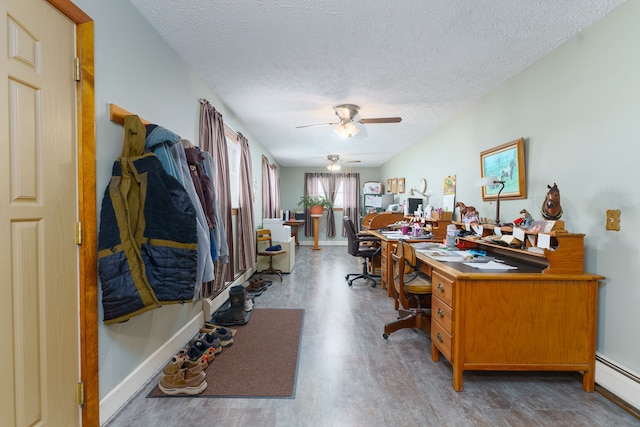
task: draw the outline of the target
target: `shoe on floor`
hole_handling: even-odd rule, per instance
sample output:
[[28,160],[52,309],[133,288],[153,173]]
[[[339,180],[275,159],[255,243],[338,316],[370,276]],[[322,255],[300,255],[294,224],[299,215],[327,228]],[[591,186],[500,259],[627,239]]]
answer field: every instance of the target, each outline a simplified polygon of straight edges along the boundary
[[216,327],[209,332],[204,334],[200,337],[203,341],[207,342],[211,340],[216,340],[223,346],[221,347],[226,347],[232,344],[234,340],[233,336],[233,332],[228,328],[220,327]]
[[210,364],[214,359],[216,354],[221,351],[221,345],[219,346],[220,350],[216,352],[216,348],[213,343],[205,342],[199,339],[195,339],[190,342],[190,348],[194,348],[204,353],[207,356],[207,360]]
[[178,373],[181,369],[185,369],[193,374],[203,371],[207,368],[208,364],[206,356],[204,358],[202,357],[194,361],[182,356],[174,356],[165,366],[162,371],[163,375],[168,376],[174,375]]
[[204,333],[200,335],[199,340],[205,343],[205,345],[211,346],[214,350],[215,355],[222,352],[224,345],[217,335],[212,332],[207,332],[209,333]]
[[196,374],[189,373],[189,371],[185,369],[181,369],[175,375],[164,375],[159,384],[159,388],[164,394],[171,395],[183,394],[190,395],[196,395],[201,393],[206,389],[207,385],[205,378],[205,373],[201,371]]
[[254,303],[252,298],[247,298],[245,301],[245,311],[247,311],[247,312],[252,310]]
[[237,332],[237,329],[233,328],[225,327],[223,327],[214,323],[206,322],[205,323],[202,329],[201,327],[200,333],[204,333],[211,332],[218,328],[224,329],[226,335],[226,331],[230,331],[232,336],[235,336]]

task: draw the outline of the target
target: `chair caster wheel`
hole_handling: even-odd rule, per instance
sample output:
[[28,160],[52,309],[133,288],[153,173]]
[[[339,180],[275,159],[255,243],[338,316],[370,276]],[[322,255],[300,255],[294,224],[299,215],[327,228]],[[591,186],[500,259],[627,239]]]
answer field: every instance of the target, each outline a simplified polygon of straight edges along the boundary
[[383,336],[384,339],[388,339],[389,335],[389,334],[384,333]]

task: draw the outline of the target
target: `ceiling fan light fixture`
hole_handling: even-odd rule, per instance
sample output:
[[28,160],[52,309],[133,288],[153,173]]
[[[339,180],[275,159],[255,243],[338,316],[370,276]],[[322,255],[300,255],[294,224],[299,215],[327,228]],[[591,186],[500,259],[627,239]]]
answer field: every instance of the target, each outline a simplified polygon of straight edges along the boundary
[[332,163],[328,165],[327,164],[327,169],[330,171],[334,172],[340,170],[341,167],[340,164],[336,163]]
[[356,135],[360,131],[353,123],[349,121],[341,124],[335,127],[334,130],[341,138],[350,138]]

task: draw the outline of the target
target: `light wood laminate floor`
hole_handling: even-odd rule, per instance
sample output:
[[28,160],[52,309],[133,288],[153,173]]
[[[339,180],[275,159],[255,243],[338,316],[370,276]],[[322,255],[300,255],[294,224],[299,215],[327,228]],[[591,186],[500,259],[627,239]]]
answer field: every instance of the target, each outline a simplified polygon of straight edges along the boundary
[[[295,398],[280,399],[206,398],[145,398],[156,382],[148,384],[106,424],[110,427],[129,426],[368,426],[639,426],[640,421],[598,393],[587,393],[582,390],[580,378],[574,373],[546,373],[465,372],[462,393],[452,390],[452,368],[443,357],[437,364],[431,361],[429,336],[417,330],[403,330],[393,333],[386,341],[382,336],[384,323],[396,319],[393,302],[379,286],[373,288],[361,280],[348,287],[343,276],[360,269],[360,261],[348,255],[346,247],[324,247],[318,252],[301,245],[297,250],[296,266],[281,283],[276,280],[269,290],[255,300],[255,308],[304,308],[305,312]],[[273,345],[278,346],[278,330],[273,330]]]

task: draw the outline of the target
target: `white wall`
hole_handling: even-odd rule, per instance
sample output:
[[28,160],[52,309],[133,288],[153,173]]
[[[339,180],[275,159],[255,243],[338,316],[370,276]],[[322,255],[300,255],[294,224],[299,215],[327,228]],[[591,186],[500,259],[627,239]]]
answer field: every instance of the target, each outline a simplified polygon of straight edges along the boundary
[[[637,163],[640,158],[640,25],[640,1],[630,1],[559,49],[504,85],[442,128],[422,139],[419,144],[393,158],[382,169],[383,179],[406,175],[412,183],[425,176],[433,193],[432,205],[441,206],[443,178],[451,173],[457,176],[457,200],[476,207],[482,216],[494,217],[495,205],[481,201],[481,189],[473,186],[480,176],[479,155],[481,151],[521,137],[525,137],[528,198],[501,202],[501,219],[510,222],[519,216],[520,209],[525,208],[540,220],[540,209],[548,184],[558,183],[566,226],[569,231],[586,234],[585,269],[607,277],[600,285],[599,300],[597,351],[635,372],[640,372],[640,340],[638,336],[640,291],[640,255],[634,226],[639,214],[640,195],[637,186],[640,181],[640,168]],[[621,209],[621,232],[604,230],[606,209]]]

